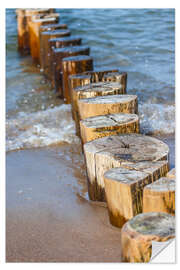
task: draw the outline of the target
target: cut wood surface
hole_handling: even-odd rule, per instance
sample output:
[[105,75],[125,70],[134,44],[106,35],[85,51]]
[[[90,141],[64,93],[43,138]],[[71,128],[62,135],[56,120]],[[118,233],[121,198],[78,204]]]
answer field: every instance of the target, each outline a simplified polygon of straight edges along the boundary
[[54,76],[53,77],[54,63],[54,49],[58,48],[62,48],[70,46],[76,46],[81,45],[82,39],[80,37],[74,36],[66,36],[68,37],[58,38],[53,38],[49,40],[49,45],[52,55],[52,57],[50,59],[50,66],[51,64],[50,73],[50,77],[52,84],[53,87],[55,87]]
[[63,29],[67,29],[67,27],[68,29],[67,24],[63,24],[59,23],[61,24],[54,23],[56,24],[52,24],[44,25],[40,26],[39,31],[39,33],[40,37],[43,32],[52,31]]
[[47,74],[50,61],[51,56],[51,52],[48,40],[52,38],[61,37],[70,36],[71,33],[70,30],[66,29],[58,29],[58,30],[42,32],[40,36],[40,63],[41,69],[43,69],[44,74]]
[[123,113],[128,113],[137,114],[138,112],[138,100],[136,95],[112,95],[110,96],[100,96],[93,98],[89,98],[79,99],[78,102],[78,109],[80,120],[90,117],[95,116],[108,114]]
[[[53,75],[55,84],[55,88],[60,94],[62,98],[63,96],[63,91],[62,72],[62,62],[63,58],[68,57],[82,55],[89,55],[90,51],[90,48],[86,46],[81,46],[70,46],[62,48],[54,48],[53,51],[52,55],[53,59]],[[49,74],[50,72],[50,68],[48,72]]]
[[55,13],[57,14],[51,13],[53,14],[50,14],[42,16],[32,16],[32,20],[29,23],[29,31],[30,49],[31,55],[34,62],[39,63],[40,61],[40,41],[39,30],[41,25],[45,25],[55,23],[57,23],[59,19],[59,14]]
[[122,260],[125,262],[130,262],[132,263],[137,262],[141,263],[145,262],[149,262],[152,254],[152,241],[163,242],[167,241],[175,237],[175,220],[173,216],[165,213],[152,212],[150,213],[146,213],[140,214],[136,216],[132,219],[127,222],[123,227],[121,231]]
[[144,189],[143,196],[143,212],[163,212],[174,215],[175,213],[175,179],[172,179],[167,177],[163,177],[151,184],[146,186]]
[[171,178],[175,179],[176,175],[176,172],[174,167],[173,169],[172,169],[168,172],[166,176],[169,178]]
[[168,160],[169,149],[167,145],[163,142],[155,138],[149,136],[138,134],[124,134],[120,135],[116,135],[107,137],[100,138],[84,144],[84,152],[86,164],[87,172],[88,190],[90,199],[98,201],[105,201],[104,184],[104,173],[108,170],[117,167],[121,167],[122,163],[124,168],[126,164],[138,163],[136,162],[153,161]]
[[30,52],[30,48],[29,33],[29,22],[30,22],[33,15],[44,14],[48,14],[54,12],[54,9],[48,9],[50,8],[42,9],[37,8],[35,9],[28,9],[18,8],[20,9],[16,9],[17,21],[18,42],[18,50],[23,53],[27,53],[26,54]]
[[89,56],[83,55],[77,55],[79,56],[75,56],[64,58],[62,62],[62,66],[63,82],[63,93],[64,99],[66,103],[70,103],[71,101],[71,96],[69,86],[69,81],[68,79],[70,75],[81,73],[86,71],[93,70],[93,58]]
[[122,94],[124,93],[122,87],[119,83],[115,83],[107,82],[106,83],[102,82],[97,82],[99,83],[93,83],[89,85],[85,85],[80,87],[75,88],[71,88],[71,100],[73,119],[75,120],[76,128],[76,134],[79,135],[80,135],[80,122],[79,124],[80,118],[78,105],[78,101],[81,99],[90,98],[99,96],[116,95]]
[[106,136],[128,133],[139,133],[139,117],[135,114],[125,114],[121,113],[123,114],[111,114],[98,116],[87,118],[83,120],[80,121],[81,139],[83,144],[90,141]]
[[119,82],[123,87],[125,93],[126,93],[127,81],[127,72],[110,72],[112,73],[105,74],[103,78],[104,81],[107,82]]
[[158,161],[156,162],[146,161],[143,162],[139,162],[134,164],[124,166],[128,168],[123,168],[122,163],[120,168],[115,168],[108,171],[104,173],[105,193],[107,203],[110,222],[113,225],[121,228],[127,220],[132,219],[136,214],[142,213],[143,205],[143,188],[147,185],[157,180],[157,175],[163,176],[167,173],[168,169],[168,161]]
[[98,68],[93,69],[95,70],[88,72],[90,71],[85,72],[86,75],[91,75],[91,83],[96,83],[105,81],[104,80],[104,76],[109,73],[118,72],[118,69],[110,69]]

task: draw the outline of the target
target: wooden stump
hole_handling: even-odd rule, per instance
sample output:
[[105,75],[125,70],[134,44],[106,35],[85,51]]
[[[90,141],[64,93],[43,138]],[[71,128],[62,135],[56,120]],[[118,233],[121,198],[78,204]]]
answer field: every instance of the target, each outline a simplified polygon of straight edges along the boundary
[[124,93],[121,85],[118,84],[120,83],[108,83],[100,82],[98,83],[93,83],[90,85],[85,85],[81,87],[73,88],[71,86],[71,99],[72,111],[73,119],[75,120],[76,128],[76,133],[79,137],[80,133],[80,122],[79,124],[80,118],[78,105],[78,101],[81,99],[90,98],[100,96],[118,95]]
[[119,82],[123,87],[125,93],[126,93],[127,81],[127,72],[110,72],[112,73],[105,74],[103,80],[106,82]]
[[69,76],[69,82],[71,90],[77,87],[83,86],[91,83],[95,83],[102,82],[105,75],[106,74],[110,72],[113,73],[118,71],[117,69],[107,70],[97,69],[93,71],[87,71],[80,74],[77,74]]
[[18,48],[19,52],[24,53],[26,54],[30,52],[29,33],[29,22],[30,22],[33,15],[44,14],[52,13],[55,10],[47,8],[45,9],[26,9],[18,8],[20,9],[16,9],[17,21],[18,42]]
[[85,75],[83,72],[82,74],[70,75],[69,78],[69,82],[68,80],[69,84],[70,96],[72,108],[72,117],[74,120],[74,116],[73,97],[72,98],[73,93],[72,93],[74,89],[80,86],[89,85],[91,82],[91,75]]
[[126,221],[132,218],[137,214],[142,213],[143,205],[143,188],[147,185],[157,180],[155,176],[159,174],[164,177],[168,170],[168,165],[167,161],[163,161],[151,162],[146,161],[134,164],[134,168],[131,164],[131,168],[123,168],[121,164],[121,168],[115,168],[108,171],[104,173],[105,193],[107,203],[110,222],[113,225],[117,227],[122,227]]
[[137,114],[138,112],[138,103],[137,96],[135,95],[113,95],[109,96],[100,96],[93,98],[78,99],[78,108],[80,120],[90,117],[95,116],[108,114],[123,113]]
[[135,114],[107,114],[109,115],[104,115],[87,118],[83,120],[80,121],[81,138],[82,144],[102,137],[119,134],[130,133],[139,133],[139,119],[137,115]]
[[86,164],[87,171],[87,175],[88,189],[90,199],[96,201],[105,201],[104,180],[104,173],[110,169],[114,168],[123,166],[124,168],[128,163],[128,166],[133,163],[135,164],[139,162],[149,161],[153,161],[168,160],[169,149],[167,145],[161,141],[157,139],[152,137],[139,134],[123,134],[121,135],[117,135],[106,137],[101,138],[84,144],[84,152]]
[[81,45],[82,39],[78,37],[74,36],[67,36],[69,37],[59,38],[53,38],[49,40],[49,45],[52,55],[51,59],[50,60],[51,64],[50,62],[51,67],[50,70],[50,75],[52,83],[52,86],[55,87],[54,76],[53,78],[54,62],[54,49],[58,48],[62,48],[66,47],[71,46]]
[[70,95],[69,83],[68,79],[70,75],[81,73],[93,69],[93,61],[92,57],[84,55],[78,55],[80,56],[75,56],[64,58],[62,62],[62,66],[63,82],[63,96],[66,103],[70,103],[71,101]]
[[41,16],[33,16],[31,21],[29,23],[29,34],[30,46],[30,50],[32,58],[35,63],[39,63],[40,59],[40,41],[39,30],[41,25],[45,25],[55,23],[57,23],[59,19],[59,14],[56,14],[52,13],[52,14],[40,17]]
[[68,29],[67,24],[60,24],[54,23],[56,24],[52,24],[44,25],[40,26],[39,31],[39,35],[41,39],[41,35],[43,32],[52,31],[63,29]]
[[167,241],[175,237],[175,221],[174,217],[168,214],[164,213],[144,213],[138,215],[132,219],[127,222],[123,227],[121,231],[122,258],[123,262],[132,262],[130,263],[138,262],[142,263],[143,262],[149,262],[152,254],[152,241],[163,242]]
[[51,53],[48,40],[52,38],[61,37],[70,36],[70,31],[66,29],[60,29],[58,30],[43,32],[41,33],[40,38],[40,64],[41,68],[45,74],[47,73],[50,61],[51,55]]
[[143,196],[143,212],[163,212],[174,215],[175,213],[175,179],[171,179],[166,177],[163,177],[151,184],[146,186],[144,189]]
[[92,71],[88,71],[83,74],[90,75],[91,75],[91,83],[105,82],[104,81],[104,76],[109,73],[119,72],[118,71],[118,69],[109,69],[99,68],[97,69],[97,68]]
[[175,168],[172,169],[168,172],[166,176],[169,178],[175,179],[176,175]]
[[[89,55],[90,49],[89,47],[79,45],[81,46],[70,46],[62,48],[57,48],[53,49],[53,74],[55,86],[56,91],[58,91],[59,92],[61,97],[63,97],[63,91],[62,72],[62,62],[63,58],[74,56],[83,55]],[[50,69],[49,72],[47,73],[50,73]]]

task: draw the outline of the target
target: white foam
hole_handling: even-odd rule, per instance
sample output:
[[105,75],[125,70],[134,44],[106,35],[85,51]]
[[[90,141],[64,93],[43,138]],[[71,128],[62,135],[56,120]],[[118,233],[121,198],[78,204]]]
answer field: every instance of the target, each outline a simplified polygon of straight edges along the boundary
[[[71,114],[71,106],[64,104],[51,109],[46,110],[28,114],[24,112],[20,112],[16,118],[14,119],[7,120],[6,125],[6,132],[7,136],[6,149],[7,151],[11,151],[20,149],[24,149],[42,147],[65,142],[68,143],[79,143],[79,138],[75,134],[75,125],[72,119]],[[171,134],[175,132],[175,108],[173,105],[155,104],[139,104],[139,110],[141,133],[150,134]]]
[[63,105],[50,109],[43,111],[32,113],[27,114],[23,112],[19,113],[18,117],[14,119],[11,119],[6,122],[6,132],[7,136],[6,149],[8,151],[38,147],[48,146],[53,144],[57,144],[63,142],[71,143],[75,143],[80,142],[78,138],[75,134],[75,126],[71,116],[71,109],[70,105]]
[[139,107],[140,124],[141,132],[143,133],[147,133],[158,134],[156,133],[165,134],[173,134],[175,131],[175,106],[171,105],[159,104],[152,104],[148,103],[150,104],[139,104],[138,109]]

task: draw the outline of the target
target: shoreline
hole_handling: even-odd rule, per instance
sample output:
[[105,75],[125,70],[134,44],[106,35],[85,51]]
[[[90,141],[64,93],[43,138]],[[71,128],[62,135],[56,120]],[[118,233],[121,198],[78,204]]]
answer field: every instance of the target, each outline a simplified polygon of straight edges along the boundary
[[[65,145],[42,148],[15,151],[7,153],[6,160],[7,181],[6,188],[6,261],[9,262],[121,262],[121,258],[120,229],[111,226],[109,222],[107,209],[104,204],[92,203],[85,199],[87,191],[85,171],[85,167],[80,145],[66,144]],[[155,136],[169,144],[170,150],[170,166],[173,167],[175,163],[174,142],[174,136]]]

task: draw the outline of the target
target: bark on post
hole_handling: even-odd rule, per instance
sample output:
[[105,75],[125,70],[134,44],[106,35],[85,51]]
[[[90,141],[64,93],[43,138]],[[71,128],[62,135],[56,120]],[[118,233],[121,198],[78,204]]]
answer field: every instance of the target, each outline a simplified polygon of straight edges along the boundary
[[17,21],[18,42],[18,48],[19,52],[26,54],[30,52],[29,33],[29,27],[28,25],[33,15],[44,14],[48,14],[53,12],[55,10],[51,9],[47,8],[48,9],[37,9],[39,8],[33,9],[26,9],[18,8],[20,9],[16,9]]
[[92,83],[91,85],[87,85],[80,87],[75,88],[71,88],[72,92],[71,93],[72,114],[75,121],[76,127],[76,133],[79,137],[80,133],[80,122],[79,124],[80,118],[79,113],[78,102],[80,99],[91,98],[99,96],[109,96],[122,94],[124,93],[121,85],[118,84],[120,83],[108,83],[101,82],[97,83]]
[[168,177],[163,177],[151,184],[146,186],[144,189],[143,196],[143,212],[164,212],[173,215],[175,214],[175,179],[167,178]]
[[78,55],[80,56],[75,56],[64,58],[62,62],[62,66],[63,82],[63,96],[65,100],[66,103],[70,103],[71,102],[70,97],[71,93],[70,95],[69,83],[68,79],[70,75],[81,73],[86,71],[93,70],[93,58],[89,56],[83,55]]
[[169,150],[168,146],[163,142],[155,138],[149,136],[138,134],[120,134],[122,135],[117,135],[106,137],[101,138],[84,144],[84,152],[86,164],[87,171],[87,175],[88,189],[90,199],[96,201],[105,201],[104,180],[104,173],[110,169],[118,167],[125,167],[127,163],[129,167],[130,166],[139,162],[149,161],[153,161],[168,160]]
[[82,39],[78,37],[74,36],[67,36],[69,37],[57,38],[53,38],[49,40],[49,45],[52,55],[51,59],[50,60],[50,64],[51,66],[50,71],[50,75],[52,83],[53,88],[55,85],[53,74],[54,66],[54,54],[53,50],[57,48],[62,48],[70,46],[76,46],[81,45]]
[[176,175],[175,168],[171,169],[167,174],[166,177],[170,178],[175,179]]
[[112,73],[105,74],[103,78],[104,81],[107,82],[119,82],[123,87],[125,93],[126,93],[127,81],[127,72],[110,72]]
[[33,16],[31,21],[29,23],[29,32],[30,46],[30,50],[32,58],[35,63],[39,63],[40,59],[40,41],[39,30],[41,25],[45,25],[49,24],[56,23],[59,21],[59,14],[57,14],[51,13],[53,14],[42,16]]
[[124,262],[129,262],[133,263],[138,262],[140,263],[149,262],[152,254],[152,241],[163,242],[167,241],[175,237],[175,221],[174,217],[168,214],[164,213],[154,213],[146,213],[140,214],[136,216],[132,219],[127,222],[123,227],[121,231],[122,260]]
[[51,57],[49,43],[49,39],[59,37],[63,37],[70,36],[70,32],[71,33],[68,29],[58,29],[58,30],[42,32],[40,36],[40,64],[41,68],[46,75],[48,68],[48,67],[50,60],[49,60]]
[[137,96],[135,95],[112,95],[110,96],[102,96],[91,98],[79,99],[78,102],[78,108],[80,120],[90,117],[95,116],[108,114],[123,113],[128,113],[137,114],[138,112],[138,103]]
[[119,114],[111,114],[98,116],[87,118],[83,120],[80,121],[80,131],[82,144],[102,137],[114,135],[118,134],[131,133],[139,133],[139,119],[137,115],[135,114],[125,114],[121,113]]
[[[63,97],[63,91],[62,72],[62,62],[63,58],[74,56],[83,55],[89,55],[90,51],[90,48],[86,46],[81,46],[70,46],[62,48],[57,48],[53,49],[53,54],[52,52],[53,58],[53,74],[55,86],[56,91],[58,91],[59,92],[61,97]],[[50,70],[47,72],[50,73]]]
[[110,222],[113,225],[121,228],[125,222],[140,213],[142,213],[143,205],[143,188],[147,185],[157,180],[156,175],[164,176],[168,170],[168,165],[167,161],[150,162],[146,161],[144,162],[140,162],[130,166],[124,166],[128,168],[124,168],[122,164],[120,168],[115,168],[108,171],[104,173],[105,193],[107,203]]

